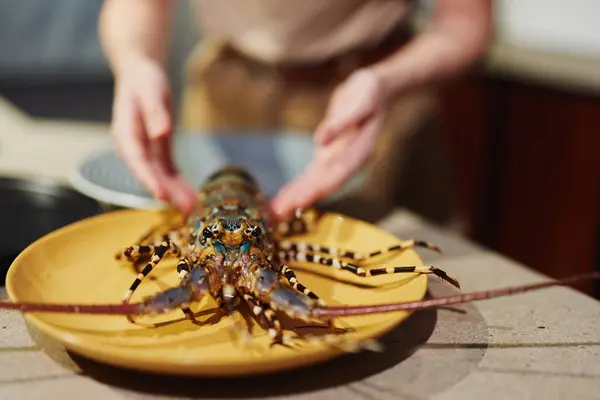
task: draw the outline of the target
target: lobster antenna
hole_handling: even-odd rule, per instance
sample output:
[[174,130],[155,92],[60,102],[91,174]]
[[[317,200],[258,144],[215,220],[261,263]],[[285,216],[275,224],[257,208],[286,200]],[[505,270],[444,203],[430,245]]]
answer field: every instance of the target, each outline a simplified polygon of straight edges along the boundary
[[120,315],[133,315],[144,314],[143,303],[113,304],[80,304],[38,303],[0,301],[0,309],[9,309],[18,310],[24,312],[57,312],[70,313],[93,314]]
[[505,296],[513,295],[554,286],[565,286],[583,280],[594,280],[600,278],[600,271],[586,274],[577,275],[558,280],[530,284],[519,286],[515,286],[492,290],[476,292],[410,302],[359,306],[334,306],[320,307],[312,311],[316,317],[333,317],[357,316],[383,313],[406,310],[421,310],[468,302],[483,300]]
[[[600,279],[600,271],[586,274],[577,275],[559,280],[535,283],[531,284],[463,294],[410,302],[360,306],[338,306],[318,307],[313,310],[313,316],[335,317],[358,316],[408,310],[421,310],[440,307],[455,304],[471,302],[518,294],[530,291],[556,286],[565,286],[579,281]],[[12,309],[24,312],[56,312],[90,314],[121,315],[138,315],[147,313],[143,303],[111,304],[81,304],[37,303],[0,301],[0,309]]]

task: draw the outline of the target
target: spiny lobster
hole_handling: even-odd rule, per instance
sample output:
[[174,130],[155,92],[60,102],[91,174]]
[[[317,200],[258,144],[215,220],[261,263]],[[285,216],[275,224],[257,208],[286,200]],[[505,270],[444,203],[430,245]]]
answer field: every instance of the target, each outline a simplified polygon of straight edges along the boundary
[[[434,266],[399,266],[387,268],[364,268],[357,264],[361,261],[384,253],[419,247],[440,251],[434,244],[416,240],[400,241],[396,246],[362,255],[344,249],[323,247],[317,244],[294,242],[285,238],[292,234],[306,231],[307,225],[299,214],[289,222],[277,222],[270,215],[265,197],[254,179],[245,169],[234,166],[225,166],[209,177],[199,191],[198,210],[180,226],[163,234],[160,240],[144,240],[119,252],[116,257],[134,263],[147,262],[125,295],[122,304],[51,304],[0,302],[0,308],[16,309],[25,312],[58,312],[126,315],[132,322],[134,315],[165,313],[179,307],[188,318],[195,318],[188,305],[210,295],[227,315],[234,312],[241,301],[245,302],[255,317],[266,328],[273,343],[286,344],[290,341],[276,315],[277,310],[291,318],[332,327],[334,317],[383,313],[404,310],[419,310],[509,295],[552,286],[569,284],[579,280],[600,278],[600,273],[581,275],[559,280],[412,302],[357,306],[328,306],[309,288],[302,284],[286,261],[305,261],[346,271],[362,278],[384,274],[413,273],[433,274],[459,288],[458,281]],[[143,280],[168,253],[179,258],[177,268],[180,280],[179,285],[146,298],[138,303],[130,303],[132,295]]]

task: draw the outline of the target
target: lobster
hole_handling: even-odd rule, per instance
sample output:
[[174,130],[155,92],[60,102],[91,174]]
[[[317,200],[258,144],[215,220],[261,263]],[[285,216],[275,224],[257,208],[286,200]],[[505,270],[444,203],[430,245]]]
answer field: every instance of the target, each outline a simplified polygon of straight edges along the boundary
[[[300,281],[288,263],[292,261],[308,262],[344,271],[365,279],[375,275],[413,273],[434,275],[460,289],[460,282],[435,266],[400,266],[385,268],[366,268],[360,266],[360,262],[385,253],[420,247],[440,252],[439,248],[434,244],[419,240],[404,240],[393,246],[366,254],[358,254],[347,249],[325,247],[317,244],[292,241],[289,237],[310,229],[300,212],[289,221],[277,221],[271,216],[266,199],[254,178],[242,167],[230,165],[218,170],[206,179],[199,190],[197,210],[181,224],[163,234],[156,240],[145,237],[136,244],[119,251],[115,258],[135,264],[145,264],[125,294],[121,304],[61,304],[0,302],[0,308],[19,310],[23,312],[57,312],[124,315],[133,323],[134,316],[166,313],[179,307],[189,319],[195,319],[189,305],[211,296],[226,316],[239,311],[240,303],[245,303],[256,320],[265,327],[273,344],[291,344],[291,336],[285,333],[277,316],[278,311],[290,318],[331,328],[336,317],[355,316],[409,310],[413,311],[505,296],[558,285],[566,285],[583,280],[600,278],[600,272],[574,276],[565,279],[417,301],[374,305],[346,306],[329,306],[314,292]],[[158,264],[169,255],[178,257],[177,270],[180,284],[132,304],[131,299],[136,289]]]

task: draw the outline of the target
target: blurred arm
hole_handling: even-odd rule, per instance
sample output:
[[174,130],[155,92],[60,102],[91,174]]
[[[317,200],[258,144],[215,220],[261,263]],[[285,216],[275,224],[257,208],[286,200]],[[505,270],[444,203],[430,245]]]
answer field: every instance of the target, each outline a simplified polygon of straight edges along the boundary
[[162,64],[167,59],[174,5],[173,0],[105,0],[99,17],[99,33],[100,41],[113,73],[117,76],[127,62],[132,58],[149,57],[158,61]]
[[393,97],[404,92],[409,91],[441,82],[463,72],[477,61],[483,54],[493,34],[492,5],[492,0],[438,0],[431,23],[423,32],[397,53],[371,68],[376,74],[387,97]]

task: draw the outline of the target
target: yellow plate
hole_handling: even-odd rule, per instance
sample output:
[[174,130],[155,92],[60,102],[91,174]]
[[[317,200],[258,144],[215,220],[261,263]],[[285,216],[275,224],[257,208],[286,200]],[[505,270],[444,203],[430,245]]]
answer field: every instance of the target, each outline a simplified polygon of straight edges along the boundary
[[[123,316],[116,316],[52,313],[28,313],[26,320],[74,352],[107,364],[156,373],[207,376],[236,376],[279,371],[321,362],[343,354],[341,350],[322,344],[300,342],[292,348],[269,346],[269,338],[261,328],[253,327],[253,344],[260,347],[262,351],[241,348],[232,338],[227,327],[231,321],[222,317],[216,323],[199,326],[184,318],[180,310],[154,317],[140,317],[136,325],[132,324]],[[134,243],[152,226],[161,222],[163,214],[151,211],[126,210],[108,213],[77,222],[51,233],[32,244],[15,259],[7,275],[6,288],[11,301],[73,303],[119,303],[137,274],[132,267],[113,258],[116,251]],[[297,263],[291,264],[300,280],[331,305],[341,304],[356,305],[422,300],[427,288],[427,275],[403,274],[358,278],[348,272],[335,270],[325,266]],[[319,220],[316,231],[301,236],[303,240],[365,252],[396,244],[398,238],[370,224],[335,214],[327,214]],[[338,319],[337,326],[354,330],[346,335],[354,339],[374,338],[382,335],[407,318],[410,312],[401,311],[387,314]],[[162,261],[137,289],[132,301],[174,285],[177,280],[174,257]],[[409,250],[379,257],[366,266],[423,265],[416,251]],[[193,312],[215,308],[211,299],[194,306]],[[198,320],[209,320],[212,313],[203,313]],[[154,322],[170,322],[152,328]],[[351,282],[370,285],[361,287]]]

